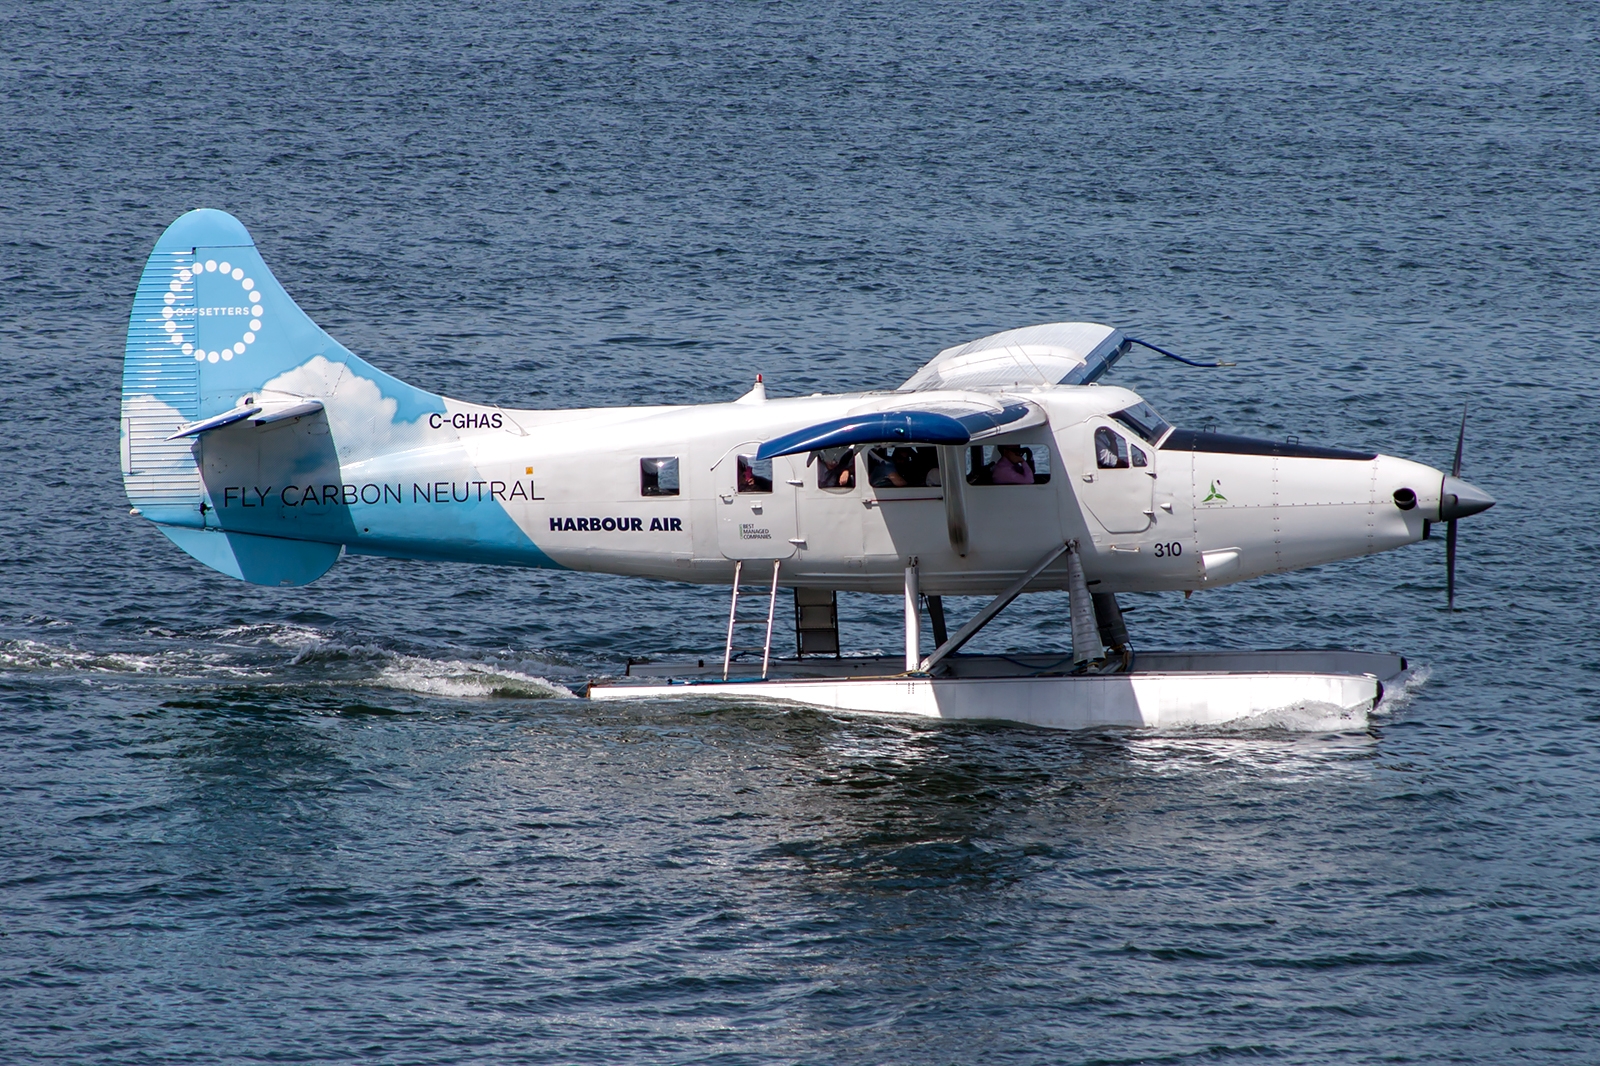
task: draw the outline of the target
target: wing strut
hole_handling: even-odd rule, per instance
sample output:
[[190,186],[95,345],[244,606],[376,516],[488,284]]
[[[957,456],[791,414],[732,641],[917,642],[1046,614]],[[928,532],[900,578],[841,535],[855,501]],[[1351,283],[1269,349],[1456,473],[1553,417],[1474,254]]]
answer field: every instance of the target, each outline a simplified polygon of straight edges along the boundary
[[952,636],[920,663],[921,672],[926,673],[948,656],[963,646],[1018,596],[1041,573],[1065,552],[1076,545],[1076,541],[1068,541],[1052,548],[1048,553],[1017,581],[996,597]]

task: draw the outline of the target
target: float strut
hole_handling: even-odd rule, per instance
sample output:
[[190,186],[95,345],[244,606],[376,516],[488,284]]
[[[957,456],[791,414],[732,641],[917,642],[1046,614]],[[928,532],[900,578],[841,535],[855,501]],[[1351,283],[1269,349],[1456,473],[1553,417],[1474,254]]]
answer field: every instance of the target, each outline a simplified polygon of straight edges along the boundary
[[905,569],[904,605],[905,615],[905,673],[917,672],[920,662],[920,595],[917,557],[912,556]]
[[1065,542],[1053,548],[1016,582],[995,598],[920,664],[921,672],[929,672],[936,665],[966,643],[1013,600],[1050,565],[1075,542]]
[[1068,550],[1068,582],[1070,621],[1074,663],[1082,663],[1101,658],[1104,653],[1104,646],[1101,641],[1092,598],[1088,590],[1079,555],[1075,542]]
[[929,595],[926,600],[936,647],[945,643],[948,639],[945,615],[941,596]]
[[1127,672],[1131,667],[1133,654],[1120,606],[1114,593],[1092,593],[1091,598],[1099,629],[1100,640],[1111,652],[1122,656],[1122,671]]

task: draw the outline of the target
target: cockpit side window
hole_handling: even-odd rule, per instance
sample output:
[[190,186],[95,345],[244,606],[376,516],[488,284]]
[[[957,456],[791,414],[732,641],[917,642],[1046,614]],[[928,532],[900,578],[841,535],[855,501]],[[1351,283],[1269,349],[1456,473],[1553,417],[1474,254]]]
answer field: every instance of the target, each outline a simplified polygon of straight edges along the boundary
[[1102,425],[1095,430],[1094,439],[1097,464],[1100,469],[1115,469],[1128,468],[1130,464],[1127,443],[1121,435]]
[[773,489],[773,471],[771,459],[760,460],[748,455],[739,455],[737,461],[737,493],[771,493]]
[[679,459],[675,457],[654,457],[640,459],[641,496],[679,496]]
[[1129,428],[1140,437],[1152,445],[1159,446],[1161,440],[1172,428],[1151,406],[1148,402],[1142,401],[1115,413],[1112,417]]
[[840,447],[819,450],[811,452],[807,464],[815,464],[817,471],[817,487],[823,489],[852,489],[855,485],[855,447]]

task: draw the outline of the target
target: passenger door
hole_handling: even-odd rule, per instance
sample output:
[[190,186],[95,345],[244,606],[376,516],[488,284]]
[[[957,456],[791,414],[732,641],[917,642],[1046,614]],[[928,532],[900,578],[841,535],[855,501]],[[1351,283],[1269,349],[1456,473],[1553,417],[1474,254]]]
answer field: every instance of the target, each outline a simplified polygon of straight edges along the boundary
[[964,478],[962,490],[968,535],[969,572],[1025,571],[1045,552],[1061,545],[1064,532],[1059,501],[1061,484],[1052,480],[1065,475],[1059,455],[1053,455],[1046,426],[1010,440],[966,447],[965,470],[950,471],[950,476]]
[[870,509],[863,506],[864,489],[862,484],[865,460],[853,447],[840,447],[793,457],[798,474],[798,527],[806,552],[804,558],[823,571],[859,571],[863,568],[864,526]]
[[939,557],[950,551],[944,499],[943,475],[936,448],[884,444],[865,448],[860,458],[863,471],[864,550],[868,558]]
[[796,482],[799,477],[791,456],[756,462],[751,454],[731,453],[716,467],[715,476],[718,547],[724,557],[735,560],[765,560],[789,558],[796,553]]

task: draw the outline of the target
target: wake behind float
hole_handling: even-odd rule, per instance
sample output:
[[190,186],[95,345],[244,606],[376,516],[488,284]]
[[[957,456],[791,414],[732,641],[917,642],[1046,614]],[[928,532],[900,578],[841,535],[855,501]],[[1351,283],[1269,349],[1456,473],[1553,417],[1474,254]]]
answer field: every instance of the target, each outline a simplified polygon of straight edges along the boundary
[[[1394,548],[1426,538],[1432,522],[1447,521],[1452,596],[1457,520],[1493,505],[1490,496],[1460,480],[1460,443],[1451,473],[1369,451],[1318,447],[1175,429],[1134,392],[1099,382],[1136,345],[1172,354],[1097,323],[1053,323],[1008,331],[944,350],[896,390],[769,399],[763,381],[731,403],[546,411],[456,401],[404,383],[359,358],[314,324],[276,282],[241,223],[219,210],[186,213],[159,238],[141,277],[130,317],[122,393],[122,466],[129,502],[185,551],[214,569],[260,585],[304,585],[346,554],[573,569],[731,586],[729,628],[719,671],[677,669],[592,686],[596,700],[694,694],[770,697],[847,710],[1011,719],[1055,725],[1210,723],[1305,704],[1369,707],[1401,660],[1346,652],[1133,654],[1115,597],[1123,591],[1193,591]],[[1019,594],[1067,589],[1071,652],[1000,659],[960,654],[966,642]],[[840,589],[905,597],[907,655],[900,661],[827,659],[827,619]],[[770,632],[780,589],[794,589],[800,657],[774,660]],[[765,589],[764,639],[752,647],[738,592],[748,578]],[[989,604],[952,634],[944,633],[943,596],[988,596]],[[936,647],[925,657],[917,645],[924,610],[932,617]]]

